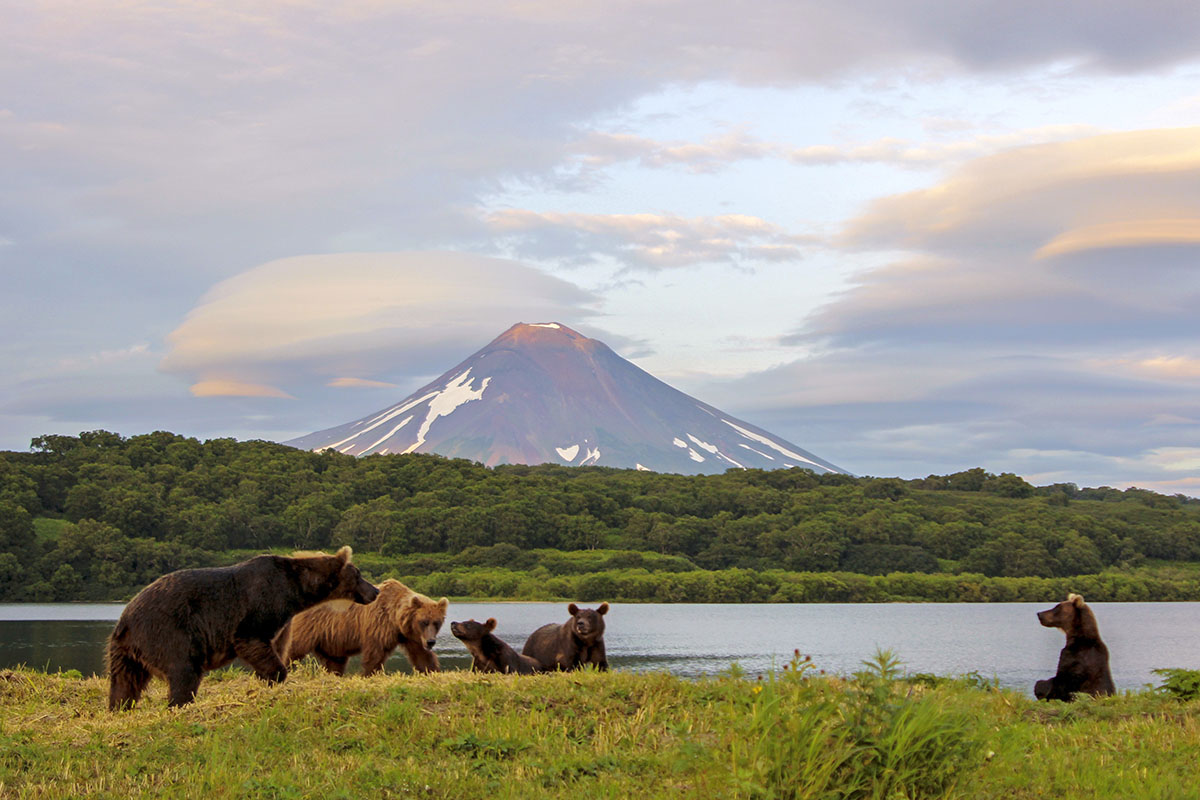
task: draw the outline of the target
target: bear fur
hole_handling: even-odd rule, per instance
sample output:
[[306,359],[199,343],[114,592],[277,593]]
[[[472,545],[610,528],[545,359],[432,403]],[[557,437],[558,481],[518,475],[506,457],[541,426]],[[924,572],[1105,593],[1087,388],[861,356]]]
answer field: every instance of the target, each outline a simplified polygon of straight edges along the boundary
[[603,617],[610,608],[606,602],[595,609],[580,609],[572,602],[568,607],[571,618],[563,624],[548,624],[537,629],[528,638],[521,653],[534,658],[545,671],[576,669],[586,664],[591,664],[603,671],[608,668],[603,637],[605,626]]
[[403,647],[414,670],[418,672],[437,672],[440,668],[438,657],[433,651],[438,633],[445,619],[448,603],[445,597],[436,602],[392,578],[378,585],[378,598],[369,606],[352,606],[342,611],[328,603],[297,615],[276,639],[276,647],[283,662],[289,664],[312,653],[328,671],[343,676],[349,658],[361,652],[363,674],[369,676],[380,670],[398,645]]
[[464,622],[451,622],[451,631],[454,636],[463,642],[472,656],[472,671],[489,672],[527,674],[532,674],[542,671],[540,663],[532,657],[520,654],[492,633],[497,623],[494,618],[490,618],[483,624],[472,619]]
[[1036,699],[1055,699],[1071,702],[1075,693],[1081,692],[1096,696],[1115,694],[1115,686],[1109,669],[1109,653],[1099,634],[1096,618],[1081,596],[1071,593],[1068,598],[1051,609],[1036,613],[1042,626],[1061,628],[1066,635],[1066,644],[1061,651],[1056,674],[1053,678],[1040,680],[1035,684],[1034,691]]
[[106,654],[110,711],[132,706],[139,700],[152,675],[168,681],[170,706],[181,706],[193,700],[204,673],[222,666],[239,657],[256,671],[257,676],[272,683],[285,681],[288,672],[271,645],[274,637],[296,613],[330,599],[342,599],[368,605],[378,593],[351,562],[351,548],[343,547],[336,555],[301,553],[290,556],[261,555],[231,566],[180,570],[160,577],[137,594],[124,609],[108,641]]

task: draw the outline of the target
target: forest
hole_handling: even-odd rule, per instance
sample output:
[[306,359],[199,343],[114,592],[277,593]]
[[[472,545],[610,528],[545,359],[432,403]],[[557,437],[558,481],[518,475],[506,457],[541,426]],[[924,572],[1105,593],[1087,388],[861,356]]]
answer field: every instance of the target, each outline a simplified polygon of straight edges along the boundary
[[801,470],[732,470],[716,476],[692,476],[590,467],[508,465],[488,468],[474,462],[421,454],[351,457],[332,451],[312,453],[265,441],[198,440],[166,432],[129,436],[96,430],[75,436],[50,435],[34,438],[30,452],[0,452],[0,601],[124,600],[161,574],[180,568],[231,563],[252,553],[326,549],[349,543],[368,577],[410,579],[424,592],[451,596],[722,602],[751,601],[1048,600],[1068,590],[1090,592],[1089,599],[1200,600],[1200,500],[1139,489],[1081,488],[1069,483],[1035,487],[1014,474],[992,474],[981,468],[911,480],[824,474]]

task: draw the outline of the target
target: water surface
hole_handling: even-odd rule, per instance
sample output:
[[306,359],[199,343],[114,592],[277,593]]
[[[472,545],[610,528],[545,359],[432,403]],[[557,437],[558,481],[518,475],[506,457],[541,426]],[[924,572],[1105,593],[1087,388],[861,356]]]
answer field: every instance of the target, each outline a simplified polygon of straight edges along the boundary
[[[890,649],[900,656],[908,671],[952,675],[975,672],[1002,685],[1029,691],[1035,680],[1053,675],[1064,637],[1060,631],[1040,627],[1034,614],[1052,604],[894,604],[616,604],[607,615],[606,645],[611,667],[636,671],[665,671],[686,677],[718,674],[735,662],[750,675],[786,665],[795,649],[812,657],[818,667],[832,673],[852,673],[879,648]],[[51,671],[76,669],[86,674],[102,673],[104,643],[122,609],[122,604],[0,604],[0,668],[21,664]],[[1200,603],[1093,603],[1102,634],[1110,649],[1112,673],[1119,689],[1137,689],[1160,680],[1150,671],[1161,666],[1200,669]],[[469,668],[470,656],[449,631],[449,620],[497,618],[496,634],[519,650],[528,634],[542,624],[567,620],[566,603],[452,603],[437,648],[444,669]],[[386,665],[388,671],[408,671],[408,662],[399,649]]]

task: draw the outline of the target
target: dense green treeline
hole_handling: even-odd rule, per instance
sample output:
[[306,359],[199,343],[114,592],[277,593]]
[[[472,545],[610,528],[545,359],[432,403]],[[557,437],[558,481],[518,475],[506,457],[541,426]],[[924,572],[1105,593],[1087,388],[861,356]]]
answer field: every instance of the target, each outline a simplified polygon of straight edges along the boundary
[[[423,590],[454,595],[527,596],[531,593],[617,599],[724,601],[730,585],[754,584],[738,599],[797,600],[950,599],[1024,599],[1036,587],[1041,599],[1066,576],[1096,575],[1111,582],[1097,591],[1114,599],[1197,599],[1189,572],[1163,579],[1133,571],[1146,561],[1200,561],[1200,501],[1135,489],[1080,489],[1068,483],[1035,488],[1013,474],[993,475],[980,469],[910,481],[815,474],[805,470],[732,470],[719,476],[689,476],[551,465],[486,468],[476,463],[425,455],[350,457],[335,452],[311,453],[267,442],[199,441],[164,432],[128,437],[98,430],[77,436],[39,436],[29,453],[0,452],[0,600],[122,599],[167,570],[230,561],[230,552],[352,545],[372,575],[421,576]],[[584,569],[577,562],[580,552],[597,552]]]

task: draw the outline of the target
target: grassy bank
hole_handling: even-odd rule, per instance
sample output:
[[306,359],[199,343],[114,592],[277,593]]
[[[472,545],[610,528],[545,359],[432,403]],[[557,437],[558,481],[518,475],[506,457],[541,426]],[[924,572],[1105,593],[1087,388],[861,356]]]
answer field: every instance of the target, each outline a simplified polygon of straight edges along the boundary
[[827,678],[803,663],[766,682],[729,677],[689,682],[663,674],[577,673],[529,677],[452,674],[337,679],[303,666],[281,687],[267,687],[240,671],[219,671],[204,682],[195,705],[169,712],[160,681],[135,711],[114,715],[104,711],[104,681],[18,670],[0,673],[0,796],[19,798],[115,797],[412,797],[435,798],[641,797],[1036,798],[1193,798],[1200,747],[1200,704],[1149,692],[1069,705],[1037,703],[1015,693],[992,690],[967,680],[899,679],[885,661],[855,680]]

